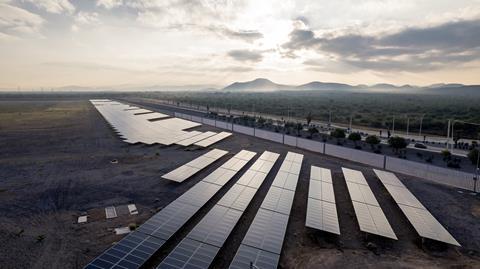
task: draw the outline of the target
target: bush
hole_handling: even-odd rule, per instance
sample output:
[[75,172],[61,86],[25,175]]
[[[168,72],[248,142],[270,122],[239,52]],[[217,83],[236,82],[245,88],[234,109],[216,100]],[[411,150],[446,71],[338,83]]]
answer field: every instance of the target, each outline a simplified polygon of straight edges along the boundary
[[451,159],[452,154],[451,153],[450,151],[446,150],[442,150],[441,153],[442,156],[444,161],[448,163]]
[[128,226],[131,231],[137,230],[135,229],[138,227],[136,223],[130,223],[129,226]]
[[478,158],[479,154],[479,150],[475,148],[469,151],[471,152],[468,153],[468,157],[471,162],[473,165],[477,165]]
[[407,144],[407,142],[404,138],[397,136],[393,137],[390,137],[388,140],[389,145],[393,148],[394,152],[398,153],[399,151],[400,150],[406,148]]
[[361,136],[360,133],[351,133],[350,135],[349,133],[348,139],[354,142],[355,148],[357,147],[357,141],[360,141],[361,140]]

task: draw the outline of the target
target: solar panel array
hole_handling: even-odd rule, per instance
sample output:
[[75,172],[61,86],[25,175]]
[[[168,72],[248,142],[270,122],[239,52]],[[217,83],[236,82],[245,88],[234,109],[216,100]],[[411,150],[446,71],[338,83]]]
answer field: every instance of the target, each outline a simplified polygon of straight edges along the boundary
[[217,149],[214,149],[210,151],[193,160],[162,176],[163,178],[177,182],[182,182],[208,166],[229,152]]
[[253,197],[278,158],[279,154],[265,151],[259,158],[206,215],[176,247],[157,268],[208,268]]
[[396,240],[397,238],[387,219],[374,195],[362,173],[358,171],[342,167],[347,186],[354,208],[360,228],[360,230],[368,233],[375,234]]
[[[231,133],[222,132],[220,133],[210,132],[206,135],[199,137],[204,132],[194,131],[185,131],[188,129],[202,125],[195,122],[177,118],[172,118],[164,114],[106,99],[92,99],[90,101],[105,119],[125,142],[133,144],[138,143],[151,144],[158,143],[164,145],[169,145],[195,137],[202,138],[192,141],[192,143],[199,143],[204,147],[209,146],[231,135]],[[201,142],[206,139],[208,140]]]
[[139,268],[177,231],[202,207],[240,170],[257,154],[250,151],[242,150],[193,187],[148,220],[136,230],[99,256],[84,268],[92,269],[105,268]]
[[213,132],[207,131],[209,132],[200,133],[192,137],[176,142],[176,144],[184,146],[188,146],[193,144],[199,141],[203,140],[216,134],[217,133]]
[[453,237],[435,218],[393,173],[374,169],[377,176],[398,205],[407,218],[421,237],[427,238],[443,242],[457,246],[461,246]]
[[[265,269],[277,267],[280,256],[284,238],[293,201],[303,158],[303,155],[291,152],[288,153],[275,179],[259,209],[229,268],[250,268],[250,263],[259,268]],[[287,178],[291,178],[287,185],[285,183]]]
[[196,142],[195,145],[202,147],[207,147],[224,139],[232,135],[232,133],[228,132],[221,132],[217,134],[209,137],[203,140]]
[[329,169],[311,166],[311,168],[309,188],[306,221],[305,225],[308,227],[340,235],[340,231],[337,211],[331,173]]

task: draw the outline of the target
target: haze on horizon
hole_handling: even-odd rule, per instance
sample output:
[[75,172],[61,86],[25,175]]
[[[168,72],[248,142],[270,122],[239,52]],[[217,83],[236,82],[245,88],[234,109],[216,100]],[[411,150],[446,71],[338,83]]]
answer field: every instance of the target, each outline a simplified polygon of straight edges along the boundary
[[282,0],[255,1],[187,0],[94,0],[90,1],[70,0],[0,0],[0,89],[54,87],[70,85],[97,87],[167,85],[200,85],[221,87],[235,81],[247,81],[261,76],[282,84],[295,85],[317,80],[355,84],[373,84],[380,83],[424,85],[442,82],[449,83],[480,84],[480,0],[433,0],[413,1],[374,0],[304,1]]

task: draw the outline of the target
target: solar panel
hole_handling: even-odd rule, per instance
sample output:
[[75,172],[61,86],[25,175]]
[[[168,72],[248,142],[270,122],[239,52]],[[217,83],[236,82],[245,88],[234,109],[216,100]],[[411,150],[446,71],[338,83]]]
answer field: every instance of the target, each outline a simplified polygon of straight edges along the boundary
[[359,226],[361,231],[382,236],[396,240],[397,238],[387,219],[382,210],[362,173],[358,171],[345,168],[342,168],[349,192],[352,201]]
[[328,169],[315,166],[311,166],[311,171],[310,175],[306,220],[305,225],[308,227],[340,235],[340,231],[335,199],[331,171]]
[[[173,118],[166,118],[169,116],[164,114],[123,104],[118,102],[100,102],[91,100],[92,103],[112,128],[117,132],[119,136],[125,139],[124,141],[130,143],[135,143],[139,142],[147,144],[152,144],[157,143],[167,145],[198,135],[198,131],[189,132],[184,130],[194,127],[199,126],[200,124],[181,119]],[[153,119],[158,121],[149,121]]]
[[267,175],[266,173],[260,172],[253,170],[250,168],[249,170],[245,172],[242,176],[237,182],[236,184],[252,187],[253,188],[258,189],[259,187],[263,182]]
[[137,230],[141,232],[149,235],[153,235],[157,237],[162,239],[167,240],[190,219],[204,204],[197,205],[193,205],[184,203],[178,200],[175,200],[160,211],[138,228]]
[[292,174],[287,173],[289,172],[279,171],[276,176],[272,184],[272,186],[274,186],[286,189],[293,191],[297,190],[296,189],[298,179],[298,175]]
[[254,266],[256,266],[252,268],[271,269],[276,269],[279,261],[280,255],[266,251],[261,250],[256,248],[241,244],[239,248],[231,264],[230,264],[229,268],[234,269],[240,269],[251,268]]
[[[232,187],[192,230],[182,241],[179,246],[186,244],[186,242],[196,241],[196,243],[201,245],[205,244],[214,247],[212,256],[209,256],[208,263],[201,266],[200,268],[208,268],[208,267],[218,251],[222,246],[229,235],[256,193],[257,189],[252,187],[236,183]],[[197,268],[192,264],[188,261],[195,256],[195,252],[191,251],[186,251],[182,248],[176,247],[157,268]],[[265,151],[255,163],[265,159],[265,158],[270,162],[275,162],[279,155]],[[250,169],[245,173],[250,173],[254,172],[248,184],[254,180],[256,173],[267,175]],[[246,152],[246,156],[251,156],[252,154]],[[182,255],[182,259],[174,258]]]
[[[252,265],[256,268],[276,268],[278,263],[288,222],[290,212],[293,202],[295,190],[299,175],[299,170],[291,170],[292,163],[300,168],[303,159],[303,155],[289,152],[286,157],[275,179],[260,207],[229,268],[248,268]],[[261,164],[251,169],[260,169],[263,165],[262,160],[266,162],[273,157],[269,154],[259,159]]]
[[273,186],[271,186],[261,206],[262,208],[288,215],[290,214],[291,206],[292,206],[295,192],[290,190],[285,189]]
[[217,160],[224,155],[229,152],[223,150],[213,149],[213,150],[199,157],[176,169],[162,176],[163,178],[178,182],[182,182],[195,174]]
[[180,242],[180,243],[170,254],[157,268],[165,269],[180,268],[206,268],[210,265],[220,248],[210,245],[186,238]]
[[278,254],[280,255],[287,226],[288,223],[289,215],[260,208],[257,213],[247,233],[242,242],[242,244],[254,247],[263,250]]
[[176,144],[184,146],[188,146],[193,144],[197,142],[212,136],[216,134],[218,134],[214,132],[208,131],[209,132],[199,133],[199,134],[186,139],[181,140],[177,142],[176,143]]
[[331,203],[326,201],[319,200],[311,198],[308,198],[307,211],[306,222],[305,226],[312,228],[340,235],[340,231],[337,211],[335,203]]
[[217,204],[230,208],[236,209],[242,211],[244,211],[255,194],[257,189],[242,185],[234,184],[230,190],[221,198]]
[[137,232],[132,232],[119,242],[99,256],[86,266],[84,267],[89,269],[92,268],[139,268],[146,260],[152,256],[154,252],[160,248],[165,242],[164,240],[160,239]]
[[187,236],[188,238],[219,247],[221,247],[234,227],[244,211],[237,210],[216,204],[198,224],[197,224]]
[[202,147],[207,147],[216,143],[232,135],[232,133],[228,132],[222,132],[215,135],[209,137],[203,140],[199,141],[194,144],[195,145]]
[[455,239],[421,203],[401,182],[393,173],[374,169],[377,176],[398,205],[407,218],[421,237],[427,238],[443,242],[457,246],[461,246]]

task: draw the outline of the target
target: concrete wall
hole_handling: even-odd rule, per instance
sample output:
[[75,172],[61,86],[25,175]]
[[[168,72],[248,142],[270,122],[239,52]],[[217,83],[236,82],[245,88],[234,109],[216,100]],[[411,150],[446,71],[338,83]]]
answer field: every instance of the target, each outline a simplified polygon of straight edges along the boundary
[[325,149],[325,154],[349,160],[354,160],[354,161],[373,166],[379,168],[383,168],[384,164],[384,155],[377,154],[353,149],[335,145],[326,144]]
[[279,143],[283,143],[283,134],[273,132],[257,129],[255,131],[255,136],[260,138],[268,140]]

